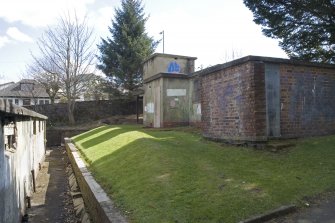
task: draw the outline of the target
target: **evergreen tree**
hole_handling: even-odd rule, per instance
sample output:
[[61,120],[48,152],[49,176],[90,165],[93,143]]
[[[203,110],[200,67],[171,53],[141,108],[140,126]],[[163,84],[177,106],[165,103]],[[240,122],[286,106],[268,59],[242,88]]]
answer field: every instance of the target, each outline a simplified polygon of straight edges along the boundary
[[254,22],[257,24],[262,25],[262,30],[265,35],[269,37],[280,39],[280,45],[291,58],[299,59],[303,60],[320,62],[335,63],[335,0],[244,0],[244,4],[254,13]]
[[145,24],[148,18],[144,14],[141,0],[122,0],[121,8],[115,10],[115,17],[112,21],[112,27],[108,27],[112,36],[105,39],[102,38],[102,42],[98,47],[100,54],[98,57],[99,61],[98,68],[102,70],[115,87],[128,90],[130,95],[133,90],[142,85],[142,64],[146,58],[150,56],[154,51],[158,42],[156,42],[150,37],[148,35],[145,30]]

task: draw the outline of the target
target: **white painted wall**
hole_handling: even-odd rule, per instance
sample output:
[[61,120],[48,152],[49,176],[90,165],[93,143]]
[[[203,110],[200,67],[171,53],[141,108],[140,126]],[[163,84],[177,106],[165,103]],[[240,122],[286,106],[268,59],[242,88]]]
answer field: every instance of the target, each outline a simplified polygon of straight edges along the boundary
[[[41,101],[43,101],[45,105],[46,100],[47,101],[49,105],[51,102],[51,100],[47,98],[34,98],[36,99],[31,99],[30,101],[30,105],[35,105],[35,101],[37,105],[38,104],[41,104]],[[12,103],[18,105],[19,106],[23,106],[23,101],[24,99],[22,98],[2,98],[8,101],[9,102],[11,101]],[[17,104],[15,103],[15,99],[19,100],[18,101],[18,103]]]
[[[30,170],[35,170],[35,179],[39,170],[39,164],[44,160],[45,152],[45,120],[29,117],[21,117],[13,115],[15,117],[16,129],[16,140],[17,142],[16,149],[12,151],[5,150],[4,139],[4,133],[3,131],[4,123],[0,121],[1,126],[0,131],[0,223],[9,222],[20,222],[21,216],[25,213],[26,203],[25,196],[31,196],[33,192],[32,175]],[[34,134],[34,125],[36,125],[36,134]]]

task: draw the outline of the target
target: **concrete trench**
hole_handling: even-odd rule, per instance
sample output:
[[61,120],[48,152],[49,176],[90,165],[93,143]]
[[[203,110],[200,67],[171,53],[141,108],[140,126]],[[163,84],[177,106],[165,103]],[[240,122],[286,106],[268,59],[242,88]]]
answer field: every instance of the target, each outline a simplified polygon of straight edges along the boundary
[[59,146],[48,148],[45,160],[42,164],[36,180],[36,191],[32,196],[30,201],[31,207],[27,209],[28,219],[24,219],[24,222],[41,223],[45,222],[62,223],[74,223],[78,222],[89,223],[90,219],[85,207],[82,196],[64,147]]

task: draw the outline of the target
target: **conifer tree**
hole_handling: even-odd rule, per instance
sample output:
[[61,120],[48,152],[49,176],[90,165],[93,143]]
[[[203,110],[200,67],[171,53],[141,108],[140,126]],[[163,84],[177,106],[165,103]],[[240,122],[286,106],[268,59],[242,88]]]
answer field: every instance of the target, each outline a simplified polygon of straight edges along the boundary
[[98,57],[99,61],[98,68],[103,71],[110,81],[112,85],[119,89],[119,88],[127,90],[131,96],[132,91],[142,85],[142,64],[146,58],[150,56],[154,51],[157,44],[146,32],[145,28],[145,24],[148,18],[145,16],[141,0],[122,0],[121,8],[115,9],[115,16],[112,21],[112,25],[109,29],[111,36],[106,38],[107,39],[101,38],[102,42],[98,46],[100,53]]
[[256,24],[262,25],[262,30],[265,35],[272,38],[276,38],[280,40],[280,45],[291,58],[299,59],[303,60],[320,62],[335,63],[335,0],[244,0],[244,4],[254,13],[254,20]]

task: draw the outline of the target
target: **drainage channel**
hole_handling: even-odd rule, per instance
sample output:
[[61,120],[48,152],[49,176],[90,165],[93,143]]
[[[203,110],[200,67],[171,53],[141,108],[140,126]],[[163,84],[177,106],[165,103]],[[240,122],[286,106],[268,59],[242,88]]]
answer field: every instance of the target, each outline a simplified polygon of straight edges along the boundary
[[35,193],[32,194],[30,201],[30,208],[27,209],[27,215],[22,220],[22,222],[36,222],[71,223],[75,223],[79,222],[88,223],[90,222],[90,218],[85,208],[84,202],[70,163],[65,150],[64,146],[58,146],[56,147],[49,147],[46,153],[45,161],[41,164],[41,168],[37,176],[35,188],[36,188]]

